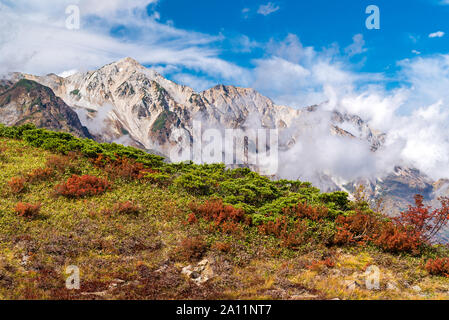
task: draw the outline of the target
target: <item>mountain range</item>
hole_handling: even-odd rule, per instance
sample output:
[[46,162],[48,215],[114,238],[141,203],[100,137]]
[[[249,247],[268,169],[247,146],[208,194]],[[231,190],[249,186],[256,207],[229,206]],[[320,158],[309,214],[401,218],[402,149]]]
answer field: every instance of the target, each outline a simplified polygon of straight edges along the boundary
[[404,209],[416,193],[421,193],[429,202],[447,193],[448,180],[433,181],[419,170],[399,164],[376,176],[364,177],[363,175],[350,179],[317,169],[305,171],[286,169],[294,166],[301,166],[305,160],[295,157],[294,149],[308,138],[313,149],[314,137],[308,134],[324,124],[325,128],[324,134],[333,137],[342,143],[364,143],[372,156],[382,148],[387,138],[386,134],[378,131],[358,116],[333,110],[326,110],[319,105],[299,109],[278,105],[253,89],[219,85],[199,93],[187,86],[180,85],[165,78],[154,70],[146,68],[131,58],[126,58],[93,71],[76,73],[65,78],[52,74],[41,76],[19,73],[11,74],[9,78],[0,82],[0,123],[13,125],[31,122],[37,126],[59,131],[68,132],[80,137],[90,138],[100,142],[113,142],[134,146],[169,157],[174,151],[178,152],[191,147],[194,135],[193,120],[201,121],[203,128],[248,130],[262,128],[279,130],[280,167],[279,174],[272,177],[308,180],[324,191],[343,190],[353,195],[357,185],[364,184],[366,196],[372,201],[383,199],[384,206],[393,212]]

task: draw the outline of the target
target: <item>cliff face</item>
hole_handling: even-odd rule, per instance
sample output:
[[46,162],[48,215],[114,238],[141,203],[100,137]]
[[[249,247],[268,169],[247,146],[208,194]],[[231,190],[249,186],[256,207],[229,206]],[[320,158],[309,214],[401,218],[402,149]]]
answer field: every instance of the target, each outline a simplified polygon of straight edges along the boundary
[[23,79],[15,83],[8,81],[3,81],[0,85],[0,122],[7,125],[20,125],[26,123],[32,123],[41,128],[47,128],[56,131],[61,131],[71,133],[79,137],[91,137],[87,129],[83,127],[76,113],[59,98],[57,98],[51,89],[31,80]]

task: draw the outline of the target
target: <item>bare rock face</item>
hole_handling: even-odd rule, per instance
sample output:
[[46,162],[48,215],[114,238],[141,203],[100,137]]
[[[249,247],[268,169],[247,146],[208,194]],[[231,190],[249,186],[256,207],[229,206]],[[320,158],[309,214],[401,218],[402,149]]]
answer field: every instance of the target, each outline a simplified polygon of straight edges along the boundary
[[22,79],[14,84],[8,81],[0,83],[0,123],[8,125],[19,125],[27,123],[32,123],[41,128],[45,128],[53,130],[71,133],[79,137],[90,137],[88,130],[82,125],[76,113],[59,98],[55,96],[51,89],[31,80]]

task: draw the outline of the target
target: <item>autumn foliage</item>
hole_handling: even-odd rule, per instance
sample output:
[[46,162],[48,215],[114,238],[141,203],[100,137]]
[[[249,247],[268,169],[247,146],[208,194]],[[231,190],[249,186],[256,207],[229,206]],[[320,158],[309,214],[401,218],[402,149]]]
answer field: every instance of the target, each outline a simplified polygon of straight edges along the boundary
[[26,180],[24,178],[18,177],[13,177],[8,183],[9,186],[11,191],[13,194],[17,194],[22,193],[25,189],[26,185],[25,187]]
[[448,277],[449,277],[449,258],[445,258],[429,259],[426,264],[425,268],[430,274],[435,275],[442,275]]
[[110,183],[106,179],[102,179],[94,176],[86,175],[80,176],[74,175],[66,181],[66,183],[60,184],[55,187],[55,191],[56,195],[61,195],[70,198],[78,198],[98,195],[103,193],[110,188]]
[[119,158],[115,159],[107,158],[101,154],[92,162],[97,166],[101,167],[107,172],[109,176],[115,179],[119,178],[128,181],[143,179],[147,173],[154,173],[155,171],[147,168],[141,163],[128,158]]
[[290,216],[294,216],[295,218],[302,219],[306,218],[318,222],[329,217],[329,211],[327,207],[321,206],[312,206],[305,202],[299,202],[296,206],[290,207],[283,210],[284,215]]
[[177,256],[183,260],[191,260],[200,259],[207,250],[207,245],[204,240],[201,236],[191,237],[185,238],[181,241],[177,249]]
[[190,223],[196,222],[197,218],[202,218],[207,221],[212,222],[215,228],[227,233],[233,233],[241,230],[241,223],[249,225],[251,222],[242,209],[238,209],[230,205],[225,205],[221,199],[215,199],[206,201],[202,204],[191,203],[190,208],[192,212],[188,219]]
[[449,221],[449,198],[445,197],[440,198],[441,208],[431,210],[431,207],[423,204],[423,195],[415,195],[414,199],[415,201],[415,206],[409,206],[408,210],[400,214],[395,220],[397,223],[407,229],[411,229],[412,232],[423,241],[426,242],[432,241],[436,235]]
[[33,204],[19,202],[16,206],[14,210],[18,215],[26,218],[31,219],[35,217],[39,214],[41,206],[40,204],[32,205]]
[[131,201],[127,201],[125,202],[121,202],[114,205],[112,209],[112,212],[117,214],[132,215],[138,215],[141,211],[142,210],[140,206]]
[[46,167],[47,168],[38,168],[27,174],[26,179],[29,183],[34,183],[42,181],[46,181],[54,175],[54,170],[50,168]]

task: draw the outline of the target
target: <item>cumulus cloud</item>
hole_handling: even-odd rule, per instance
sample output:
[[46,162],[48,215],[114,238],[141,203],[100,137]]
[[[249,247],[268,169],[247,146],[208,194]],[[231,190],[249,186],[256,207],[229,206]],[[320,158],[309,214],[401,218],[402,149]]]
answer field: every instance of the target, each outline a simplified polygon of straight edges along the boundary
[[[435,180],[449,177],[449,93],[449,55],[418,56],[398,62],[399,71],[391,79],[381,74],[365,74],[358,72],[356,66],[346,59],[347,53],[333,46],[319,50],[312,47],[304,46],[296,35],[289,35],[286,39],[279,41],[272,40],[267,46],[267,57],[255,60],[251,86],[265,93],[277,103],[297,107],[319,104],[322,111],[308,131],[298,141],[300,143],[282,156],[281,175],[302,177],[316,173],[318,169],[345,180],[364,175],[374,177],[390,172],[394,165],[410,166],[419,169]],[[329,135],[329,116],[325,113],[333,110],[358,115],[368,123],[370,127],[386,134],[385,146],[374,154],[369,149],[369,143],[350,138],[338,139]],[[392,80],[399,81],[400,86],[389,90],[387,84]],[[305,177],[317,183],[321,181],[319,177]],[[306,126],[305,122],[292,125],[296,128]]]
[[[144,64],[168,67],[179,67],[207,73],[220,78],[232,80],[244,78],[243,69],[218,57],[220,52],[213,48],[214,43],[221,41],[221,37],[177,29],[171,25],[160,23],[155,15],[147,15],[146,6],[153,4],[155,0],[111,1],[64,0],[58,1],[46,0],[32,3],[23,0],[0,2],[0,10],[2,14],[0,33],[0,73],[18,71],[39,74],[43,74],[51,72],[58,73],[74,69],[81,70],[95,68],[130,55]],[[77,30],[68,30],[64,24],[67,17],[65,11],[66,7],[72,4],[78,5],[81,13],[81,28]],[[111,29],[122,25],[132,37],[121,38],[111,35]]]
[[444,36],[445,34],[445,33],[441,31],[436,31],[438,32],[430,33],[428,37],[431,38],[440,38]]
[[262,15],[267,16],[279,10],[280,8],[279,6],[271,2],[268,3],[264,5],[260,5],[257,11],[257,13]]
[[349,56],[353,56],[367,51],[366,47],[365,49],[364,47],[365,45],[365,41],[362,34],[355,34],[353,38],[353,43],[350,45],[345,49],[345,53],[349,55]]

